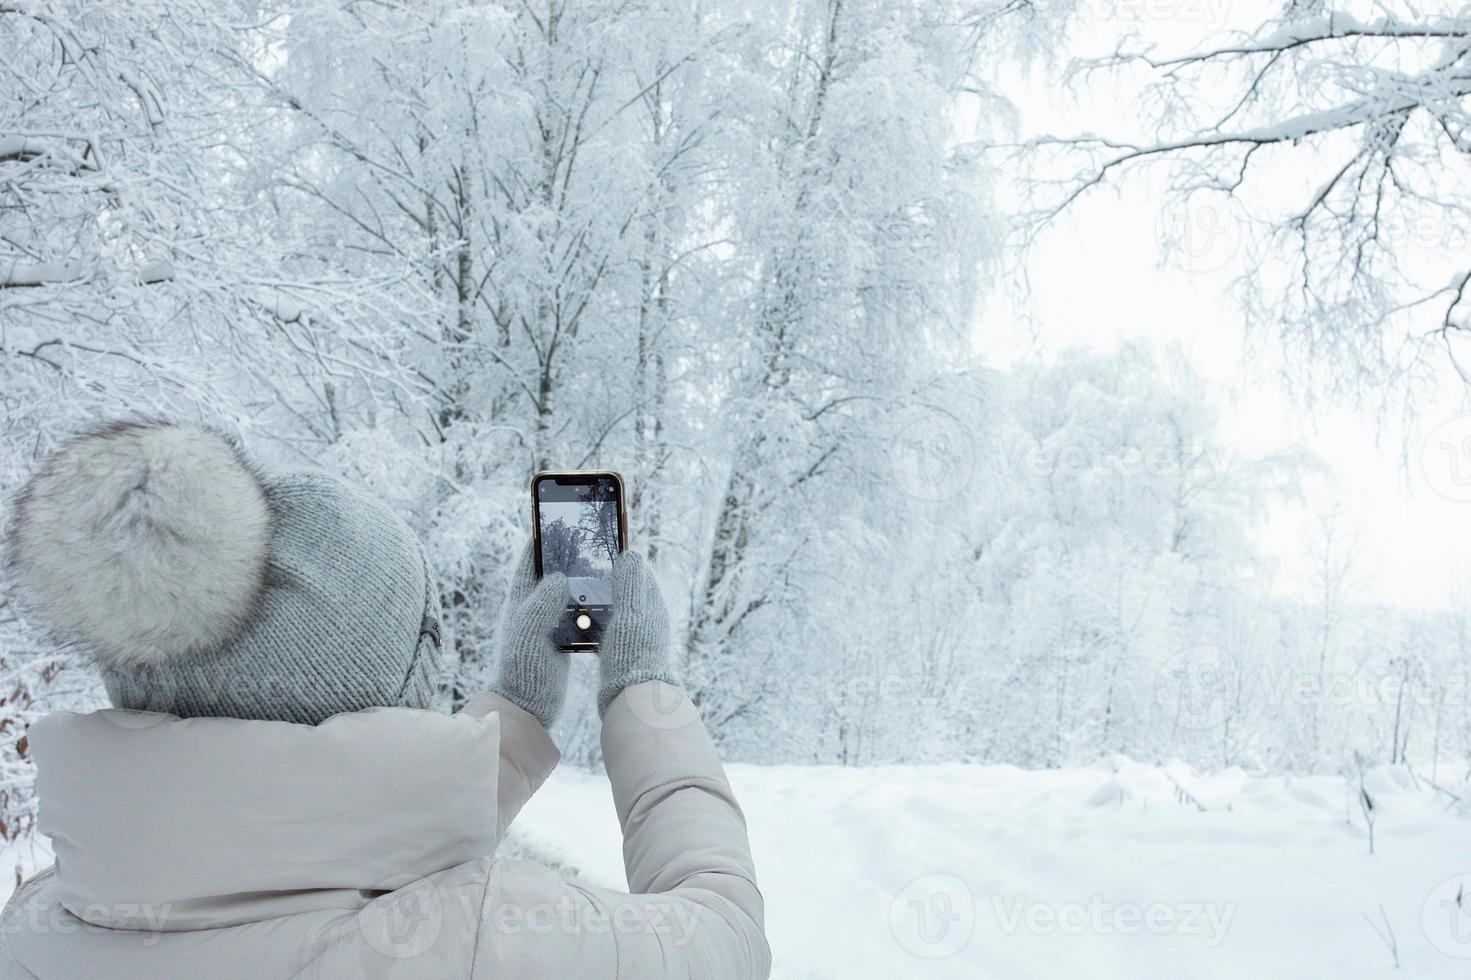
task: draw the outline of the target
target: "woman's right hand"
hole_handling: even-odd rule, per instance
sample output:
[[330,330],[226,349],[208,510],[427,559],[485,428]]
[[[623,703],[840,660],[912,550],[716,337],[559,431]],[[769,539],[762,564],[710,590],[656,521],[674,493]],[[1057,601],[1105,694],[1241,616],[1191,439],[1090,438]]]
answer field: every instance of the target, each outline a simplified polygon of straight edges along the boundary
[[668,612],[652,568],[640,553],[624,551],[613,561],[613,607],[610,620],[601,640],[599,654],[600,677],[598,707],[600,718],[624,689],[653,679],[678,686],[670,657],[670,624]]

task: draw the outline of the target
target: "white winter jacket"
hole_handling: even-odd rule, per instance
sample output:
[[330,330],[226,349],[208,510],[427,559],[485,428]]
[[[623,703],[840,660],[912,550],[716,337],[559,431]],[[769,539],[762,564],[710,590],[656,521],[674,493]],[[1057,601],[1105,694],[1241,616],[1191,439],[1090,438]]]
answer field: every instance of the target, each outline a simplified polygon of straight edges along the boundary
[[601,744],[620,822],[630,894],[579,884],[531,862],[495,858],[497,840],[558,761],[558,752],[535,718],[497,695],[480,695],[455,717],[407,709],[378,709],[336,716],[315,727],[274,722],[200,719],[115,710],[53,714],[32,726],[29,743],[38,767],[41,831],[53,841],[56,865],[22,885],[3,913],[0,977],[86,978],[445,977],[765,978],[770,961],[744,821],[710,740],[689,702],[674,688],[652,681],[626,690],[605,714]]

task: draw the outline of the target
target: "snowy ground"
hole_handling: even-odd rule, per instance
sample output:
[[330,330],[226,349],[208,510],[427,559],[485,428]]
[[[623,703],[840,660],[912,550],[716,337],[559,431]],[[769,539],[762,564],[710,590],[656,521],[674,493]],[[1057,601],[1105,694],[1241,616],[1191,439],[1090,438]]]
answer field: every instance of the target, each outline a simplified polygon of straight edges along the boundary
[[[1069,977],[1471,977],[1471,820],[1447,812],[1448,796],[1414,786],[1404,770],[1376,770],[1367,781],[1378,808],[1374,857],[1360,816],[1341,778],[1249,778],[1238,770],[1196,778],[1183,767],[1152,768],[1117,759],[1112,765],[1041,772],[1002,766],[885,767],[869,769],[731,766],[730,775],[748,815],[778,978]],[[600,884],[623,886],[618,829],[604,778],[560,770],[522,813],[514,830],[527,844]],[[1370,921],[1382,929],[1381,904],[1398,948],[1401,969]],[[1467,910],[1456,912],[1456,886],[1464,881]]]

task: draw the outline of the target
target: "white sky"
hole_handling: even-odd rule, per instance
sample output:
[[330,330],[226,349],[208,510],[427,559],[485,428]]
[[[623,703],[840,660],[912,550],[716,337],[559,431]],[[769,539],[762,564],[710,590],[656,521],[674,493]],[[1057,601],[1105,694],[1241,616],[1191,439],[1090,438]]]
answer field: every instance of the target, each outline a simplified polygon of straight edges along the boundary
[[[1418,607],[1448,606],[1454,581],[1471,575],[1464,545],[1471,540],[1471,419],[1460,428],[1454,420],[1467,410],[1466,393],[1447,365],[1440,389],[1423,397],[1424,410],[1404,428],[1380,426],[1371,413],[1345,405],[1319,404],[1310,410],[1289,398],[1279,378],[1275,350],[1248,365],[1242,317],[1225,290],[1241,267],[1235,262],[1243,231],[1223,217],[1217,236],[1197,239],[1192,256],[1184,256],[1160,230],[1172,220],[1153,189],[1137,179],[1092,193],[1046,233],[1029,256],[1030,295],[1010,284],[990,300],[976,331],[978,351],[997,367],[1037,353],[1046,358],[1074,345],[1108,349],[1132,337],[1179,345],[1195,368],[1217,388],[1209,394],[1222,412],[1222,442],[1245,457],[1300,445],[1322,459],[1332,479],[1305,486],[1306,505],[1276,505],[1259,533],[1260,548],[1278,562],[1273,584],[1282,593],[1297,594],[1306,585],[1305,540],[1315,510],[1339,501],[1347,518],[1359,528],[1365,596]],[[1021,135],[1138,132],[1140,121],[1129,87],[1096,84],[1085,93],[1063,90],[1043,70],[1006,88],[1020,109]],[[1116,38],[1121,22],[1165,43],[1192,45],[1212,27],[1226,23],[1224,0],[1119,0],[1116,8],[1094,0],[1094,15],[1070,43],[1072,53],[1099,53]],[[1230,9],[1230,20],[1253,15],[1239,5]]]

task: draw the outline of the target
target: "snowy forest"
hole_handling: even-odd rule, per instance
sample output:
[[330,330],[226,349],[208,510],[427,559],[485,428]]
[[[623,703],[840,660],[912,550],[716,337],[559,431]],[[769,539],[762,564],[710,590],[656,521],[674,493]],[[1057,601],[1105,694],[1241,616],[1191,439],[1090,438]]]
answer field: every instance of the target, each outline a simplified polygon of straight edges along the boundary
[[[1012,254],[1081,201],[1158,166],[1169,195],[1214,194],[1255,222],[1236,314],[1242,330],[1286,359],[1304,404],[1339,394],[1412,414],[1427,374],[1457,362],[1471,263],[1450,248],[1407,266],[1390,226],[1467,223],[1471,18],[1392,4],[1336,12],[1313,0],[1267,8],[1255,32],[1165,55],[1125,43],[1090,61],[1059,65],[1050,48],[1078,13],[1076,5],[995,0],[634,0],[581,4],[565,0],[266,0],[0,0],[0,490],[7,498],[60,439],[120,414],[196,418],[232,434],[273,465],[327,467],[387,499],[426,540],[446,612],[448,708],[485,686],[508,571],[530,533],[528,479],[539,468],[616,468],[628,483],[631,545],[651,557],[670,601],[682,680],[729,761],[853,766],[946,761],[1061,768],[1111,756],[1310,775],[1401,762],[1434,781],[1465,781],[1471,762],[1471,609],[1405,609],[1374,599],[1352,522],[1325,511],[1294,545],[1310,578],[1293,596],[1271,589],[1259,526],[1318,469],[1310,452],[1254,454],[1224,436],[1209,384],[1169,345],[1138,342],[998,366],[976,352],[976,316],[1013,275]],[[86,665],[36,631],[0,604],[4,836],[26,837],[36,816],[24,728],[40,712],[104,700]],[[1149,74],[1148,134],[1020,133],[999,76],[1024,69],[1086,79],[1114,70]],[[581,656],[557,739],[569,762],[596,766],[595,665]]]

